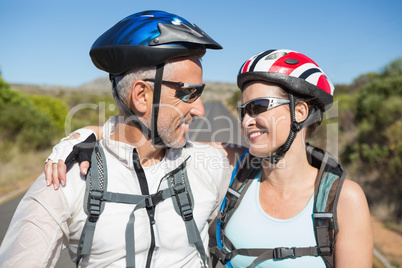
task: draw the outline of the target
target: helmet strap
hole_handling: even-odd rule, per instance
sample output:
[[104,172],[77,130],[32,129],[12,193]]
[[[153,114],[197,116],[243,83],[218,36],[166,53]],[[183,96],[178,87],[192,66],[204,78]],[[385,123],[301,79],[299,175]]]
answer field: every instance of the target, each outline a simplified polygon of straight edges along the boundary
[[121,99],[117,90],[116,89],[116,81],[115,76],[110,74],[109,77],[113,85],[113,89],[116,96],[119,102],[121,107],[126,115],[131,121],[131,122],[135,124],[147,138],[151,139],[153,145],[161,146],[165,146],[164,142],[158,134],[157,125],[159,111],[160,101],[162,81],[164,67],[164,63],[158,65],[156,71],[154,88],[151,121],[151,130],[129,109]]
[[112,83],[112,87],[115,95],[120,104],[120,105],[123,110],[125,114],[131,121],[133,123],[140,129],[143,134],[149,138],[151,138],[151,132],[148,128],[138,117],[138,116],[133,113],[125,104],[120,97],[117,89],[116,88],[117,84],[116,83],[116,76],[109,74],[109,77]]
[[151,121],[151,134],[152,144],[154,145],[166,147],[162,139],[159,135],[157,127],[158,118],[160,102],[161,92],[163,74],[165,63],[164,63],[157,65],[157,66],[154,85],[153,100],[152,110]]
[[289,149],[292,144],[297,133],[297,132],[301,130],[303,126],[303,124],[296,121],[295,116],[295,102],[294,97],[292,93],[289,93],[290,106],[291,120],[291,128],[287,139],[283,145],[278,148],[277,153],[276,151],[273,155],[263,158],[273,164],[277,164],[283,157],[284,155]]

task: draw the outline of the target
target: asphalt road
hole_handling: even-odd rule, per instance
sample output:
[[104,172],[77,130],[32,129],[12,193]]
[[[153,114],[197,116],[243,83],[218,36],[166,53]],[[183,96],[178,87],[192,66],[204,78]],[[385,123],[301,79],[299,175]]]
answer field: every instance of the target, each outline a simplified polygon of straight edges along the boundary
[[239,124],[239,120],[232,115],[220,102],[213,102],[204,104],[205,110],[205,117],[196,119],[191,125],[191,128],[188,134],[189,140],[204,142],[227,142],[235,144],[240,144],[244,146],[248,146],[245,141],[240,132]]
[[[192,123],[191,128],[188,134],[188,139],[195,141],[208,142],[208,141],[221,142],[227,142],[245,145],[246,144],[240,133],[237,119],[219,102],[204,103],[205,111],[205,117],[197,119]],[[23,193],[0,206],[0,244],[3,239],[15,210],[24,194]],[[57,263],[56,268],[72,268],[76,267],[69,257],[67,250],[64,250],[61,257]]]

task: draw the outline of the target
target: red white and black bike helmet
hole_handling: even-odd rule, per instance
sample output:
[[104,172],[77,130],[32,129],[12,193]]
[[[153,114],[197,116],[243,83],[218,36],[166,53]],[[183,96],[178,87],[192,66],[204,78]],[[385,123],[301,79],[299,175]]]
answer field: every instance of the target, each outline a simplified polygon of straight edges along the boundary
[[[287,141],[271,156],[266,158],[271,162],[275,164],[281,159],[292,143],[296,134],[301,128],[314,122],[321,122],[322,118],[322,113],[328,110],[333,104],[334,85],[319,66],[312,60],[308,57],[295,51],[284,49],[276,49],[264,51],[248,59],[241,67],[237,79],[238,86],[242,92],[246,83],[253,81],[265,81],[281,85],[287,92],[289,96],[292,121],[291,129]],[[296,122],[294,111],[295,106],[294,95],[311,99],[317,108],[311,110],[307,119],[302,122]]]
[[245,82],[260,80],[280,84],[288,90],[299,95],[314,98],[322,111],[326,111],[332,106],[333,100],[334,86],[330,80],[319,66],[312,60],[308,57],[295,51],[284,49],[270,50],[258,54],[252,57],[243,64],[239,72],[237,81],[239,88],[243,91]]

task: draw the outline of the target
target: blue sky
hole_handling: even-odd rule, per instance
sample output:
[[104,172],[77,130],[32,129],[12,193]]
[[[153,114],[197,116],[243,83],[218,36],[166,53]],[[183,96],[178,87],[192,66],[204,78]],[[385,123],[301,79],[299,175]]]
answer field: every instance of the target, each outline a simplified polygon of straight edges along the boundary
[[8,83],[21,83],[47,85],[77,86],[107,75],[93,66],[88,53],[93,42],[105,31],[123,18],[137,12],[150,9],[164,10],[181,16],[196,24],[222,45],[224,49],[220,51],[208,51],[203,61],[205,81],[224,82],[235,82],[238,70],[243,62],[256,53],[273,48],[287,48],[306,54],[318,63],[335,84],[350,83],[361,74],[380,71],[385,65],[402,56],[402,0],[365,1],[361,0],[340,1],[262,0],[206,0],[202,1],[156,0],[148,1],[140,0],[71,0],[67,1],[33,0],[0,0],[0,68],[2,76]]

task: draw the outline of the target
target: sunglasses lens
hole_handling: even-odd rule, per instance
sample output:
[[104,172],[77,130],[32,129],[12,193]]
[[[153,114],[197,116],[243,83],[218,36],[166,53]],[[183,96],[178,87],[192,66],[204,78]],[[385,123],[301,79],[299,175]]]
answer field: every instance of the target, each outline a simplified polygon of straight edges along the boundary
[[251,116],[257,115],[263,112],[267,111],[270,104],[270,99],[258,99],[249,102],[243,107],[241,106],[237,107],[237,111],[240,121],[243,121],[244,117],[246,113]]
[[260,99],[252,101],[245,106],[245,111],[246,109],[247,114],[251,115],[251,116],[260,114],[261,113],[267,111],[268,107],[269,107],[270,101],[269,99]]
[[187,88],[179,90],[176,91],[176,96],[185,102],[189,102],[191,103],[197,100],[201,95],[203,91],[203,86],[199,87],[189,88]]
[[237,107],[237,111],[238,117],[240,121],[243,121],[243,119],[245,115],[245,108],[243,107]]

